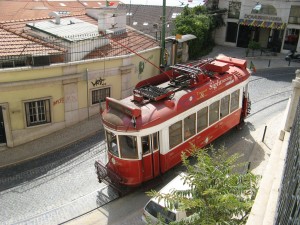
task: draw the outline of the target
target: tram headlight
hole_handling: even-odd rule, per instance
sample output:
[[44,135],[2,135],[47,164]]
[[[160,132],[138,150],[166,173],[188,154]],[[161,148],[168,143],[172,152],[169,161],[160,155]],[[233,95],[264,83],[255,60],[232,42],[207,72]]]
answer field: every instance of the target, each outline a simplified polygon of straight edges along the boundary
[[112,163],[113,164],[114,164],[115,166],[116,162],[114,158],[113,157],[111,161]]

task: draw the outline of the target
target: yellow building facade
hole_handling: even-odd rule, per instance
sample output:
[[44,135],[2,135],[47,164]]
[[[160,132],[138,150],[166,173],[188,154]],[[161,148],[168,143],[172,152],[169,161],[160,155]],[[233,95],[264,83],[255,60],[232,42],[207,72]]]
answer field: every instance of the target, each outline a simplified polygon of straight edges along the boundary
[[137,82],[155,75],[159,72],[158,68],[151,64],[159,65],[159,61],[160,47],[156,47],[139,52],[142,57],[135,54],[114,57],[100,58],[66,63],[52,64],[47,66],[33,67],[30,66],[0,69],[0,122],[2,131],[0,131],[2,135],[0,145],[10,147],[17,146],[49,134],[87,119],[99,113],[99,100],[103,100],[109,96],[119,99],[129,96]]

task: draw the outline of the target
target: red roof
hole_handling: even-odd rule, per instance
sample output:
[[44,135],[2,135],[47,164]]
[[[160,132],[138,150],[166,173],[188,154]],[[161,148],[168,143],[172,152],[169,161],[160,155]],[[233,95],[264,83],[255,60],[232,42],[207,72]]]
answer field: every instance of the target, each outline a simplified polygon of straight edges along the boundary
[[23,34],[19,34],[8,29],[3,29],[3,26],[0,25],[0,37],[2,44],[1,42],[0,49],[0,57],[4,57],[19,56],[19,57],[31,55],[40,55],[40,52],[43,52],[43,54],[48,55],[54,55],[61,54],[65,51],[64,50],[56,46],[51,45],[38,39],[32,38],[27,36]]
[[[98,21],[88,16],[85,11],[88,7],[98,7],[99,9],[100,4],[105,5],[107,1],[35,1],[31,1],[20,0],[16,1],[0,1],[0,6],[2,13],[0,15],[0,37],[2,43],[0,47],[0,57],[8,58],[13,56],[17,57],[27,55],[58,55],[63,54],[66,50],[53,44],[34,38],[27,33],[31,28],[26,26],[27,23],[40,21],[50,19],[49,12],[57,11],[68,10],[70,13],[60,17],[75,17],[86,22],[96,25],[98,25]],[[98,58],[105,56],[114,56],[132,54],[131,50],[139,52],[140,51],[159,46],[159,44],[152,38],[133,30],[130,30],[126,33],[112,38],[111,44],[95,50],[86,56],[85,59]],[[113,2],[117,5],[119,1],[109,1]]]
[[[81,1],[71,0],[53,1],[49,0],[47,1],[25,0],[1,0],[0,3],[1,12],[0,17],[0,21],[7,21],[27,19],[37,19],[39,18],[48,17],[48,14],[53,11],[67,11],[71,13],[71,14],[76,13],[84,13],[86,8],[102,8],[106,6],[106,1],[99,1],[89,0]],[[108,1],[112,4],[113,2],[113,8],[118,6],[119,1]]]
[[120,55],[125,55],[130,54],[159,46],[158,42],[154,39],[149,37],[145,35],[142,35],[135,30],[131,29],[127,29],[127,32],[123,34],[114,36],[110,38],[111,40],[110,44],[99,48],[93,51],[84,58],[87,59],[103,57],[110,57]]

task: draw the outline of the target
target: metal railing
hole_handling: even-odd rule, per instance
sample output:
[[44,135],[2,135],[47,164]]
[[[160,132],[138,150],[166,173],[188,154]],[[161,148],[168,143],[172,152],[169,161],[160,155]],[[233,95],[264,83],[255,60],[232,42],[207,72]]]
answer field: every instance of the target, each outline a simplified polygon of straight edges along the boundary
[[280,194],[278,202],[277,215],[275,225],[300,225],[300,99],[299,101],[295,117],[291,132],[286,159],[285,167],[284,172]]

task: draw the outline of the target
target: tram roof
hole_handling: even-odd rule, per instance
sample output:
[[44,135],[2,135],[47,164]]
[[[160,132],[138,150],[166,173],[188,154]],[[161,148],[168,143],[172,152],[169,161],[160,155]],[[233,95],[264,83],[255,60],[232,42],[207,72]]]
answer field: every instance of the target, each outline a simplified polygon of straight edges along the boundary
[[[153,99],[149,100],[149,95],[151,96],[151,89],[150,89],[150,94],[146,93],[147,101],[138,93],[140,99],[136,100],[134,95],[133,95],[121,100],[107,99],[107,108],[103,115],[104,124],[107,121],[107,125],[117,130],[137,130],[157,125],[209,99],[225,91],[246,80],[250,75],[250,74],[247,68],[246,60],[237,59],[224,56],[213,60],[201,67],[202,72],[197,74],[198,84],[187,87],[179,87],[174,93],[171,89],[171,95],[166,94],[161,97],[155,95]],[[167,74],[162,73],[152,78],[142,81],[136,85],[136,90],[146,86],[143,84],[153,84],[154,87],[163,89],[164,90],[172,86],[168,76],[174,76],[174,69],[167,72]],[[181,74],[175,71],[176,76],[180,78]],[[161,80],[158,84],[157,80]],[[155,101],[154,99],[160,99]]]

